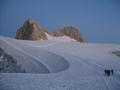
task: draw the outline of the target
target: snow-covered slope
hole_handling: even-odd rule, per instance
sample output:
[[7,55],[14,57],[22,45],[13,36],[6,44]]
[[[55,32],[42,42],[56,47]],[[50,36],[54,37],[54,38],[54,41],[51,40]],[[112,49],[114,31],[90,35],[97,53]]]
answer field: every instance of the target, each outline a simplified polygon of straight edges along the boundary
[[22,66],[26,71],[30,73],[31,72],[37,73],[41,73],[45,72],[43,73],[53,72],[57,72],[62,70],[68,68],[69,65],[68,64],[66,60],[62,57],[53,53],[50,53],[50,52],[39,49],[28,47],[25,46],[27,45],[22,45],[21,43],[17,42],[17,40],[10,39],[8,38],[4,38],[0,37],[1,47],[2,48],[10,55],[14,57],[18,62],[18,63],[22,65]]
[[[57,39],[51,39],[43,41],[36,41],[18,40],[12,39],[5,37],[0,37],[0,48],[1,48],[7,53],[12,56],[26,69],[28,73],[1,73],[0,76],[0,90],[120,90],[120,57],[114,54],[113,52],[118,51],[120,51],[120,45],[110,44],[99,44],[87,43],[71,42],[71,40],[61,40],[61,38]],[[108,77],[104,75],[104,69],[111,69],[115,70],[113,76]]]
[[52,36],[47,33],[44,34],[46,35],[48,40],[59,41],[60,43],[60,41],[64,42],[68,42],[72,41],[72,42],[76,41],[76,40],[69,37],[70,36],[64,36],[66,35],[57,37]]

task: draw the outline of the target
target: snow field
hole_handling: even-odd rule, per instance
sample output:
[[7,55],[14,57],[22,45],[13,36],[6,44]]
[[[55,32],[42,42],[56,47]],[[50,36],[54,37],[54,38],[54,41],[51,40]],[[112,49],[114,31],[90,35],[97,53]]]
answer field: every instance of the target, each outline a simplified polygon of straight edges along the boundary
[[[120,73],[119,75],[120,69],[120,58],[112,53],[112,51],[119,51],[120,49],[120,45],[106,44],[102,44],[82,43],[74,42],[68,41],[70,42],[52,40],[42,41],[37,41],[17,40],[6,38],[1,39],[5,39],[6,40],[13,45],[20,49],[19,51],[18,48],[16,54],[21,50],[25,51],[20,53],[22,54],[28,58],[32,56],[32,57],[31,61],[36,61],[41,63],[47,68],[50,73],[47,74],[43,73],[42,74],[38,73],[37,74],[33,73],[27,73],[23,74],[19,73],[18,74],[14,73],[13,74],[7,73],[1,73],[0,76],[0,85],[2,90],[49,90],[120,90]],[[104,74],[104,69],[110,69],[113,68],[115,72],[113,76],[107,77]],[[10,44],[4,44],[7,45],[3,48],[7,50],[5,51],[11,52],[9,48],[5,48]],[[27,56],[26,53],[30,53]],[[1,40],[0,42],[0,47],[1,45]],[[14,48],[13,51],[15,51]],[[14,54],[11,55],[14,56]]]

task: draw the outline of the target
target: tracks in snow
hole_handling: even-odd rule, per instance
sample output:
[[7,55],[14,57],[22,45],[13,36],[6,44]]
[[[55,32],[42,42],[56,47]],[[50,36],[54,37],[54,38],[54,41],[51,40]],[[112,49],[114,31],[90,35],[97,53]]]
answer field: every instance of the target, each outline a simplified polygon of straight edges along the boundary
[[[86,63],[94,67],[94,66],[101,70],[102,69],[104,73],[104,71],[105,67],[96,63],[92,62],[89,62],[88,60],[81,58],[77,56],[71,55],[74,57],[85,63]],[[113,90],[109,84],[106,78],[105,77],[101,77],[101,78],[104,82],[107,89],[108,90]],[[115,82],[120,85],[119,81],[114,79]],[[106,77],[110,79],[112,78],[108,77]],[[100,73],[98,71],[95,72]],[[113,76],[112,75],[112,77],[113,77]],[[115,78],[115,77],[114,76],[114,78]],[[113,80],[112,79],[112,81],[113,81]]]

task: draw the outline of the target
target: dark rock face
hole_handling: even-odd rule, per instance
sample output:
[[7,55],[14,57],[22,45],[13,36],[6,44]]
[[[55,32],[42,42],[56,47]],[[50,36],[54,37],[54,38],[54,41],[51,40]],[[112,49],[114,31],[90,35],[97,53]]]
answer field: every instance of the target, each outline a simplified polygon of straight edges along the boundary
[[86,41],[80,33],[79,30],[71,26],[67,26],[69,27],[63,27],[65,28],[52,32],[49,33],[49,34],[56,37],[61,36],[65,36],[63,35],[68,36],[71,38],[75,39],[77,41],[81,42],[85,42]]
[[43,39],[43,40],[47,39],[47,38],[44,32],[47,30],[40,28],[39,28],[35,21],[31,20],[27,20],[21,28],[17,30],[16,35],[16,39],[29,40],[39,40]]
[[16,60],[11,56],[7,54],[3,51],[4,50],[0,48],[0,73],[25,73],[25,69],[24,71],[21,67],[21,65],[18,65]]
[[16,35],[16,39],[29,40],[42,40],[40,39],[45,40],[47,39],[47,37],[45,33],[47,33],[51,35],[57,37],[62,36],[66,35],[64,36],[68,36],[73,39],[74,39],[79,42],[85,42],[86,41],[80,33],[79,30],[74,27],[71,26],[65,27],[64,28],[53,32],[49,32],[45,29],[41,28],[39,28],[35,21],[31,20],[27,20],[21,28],[17,30]]

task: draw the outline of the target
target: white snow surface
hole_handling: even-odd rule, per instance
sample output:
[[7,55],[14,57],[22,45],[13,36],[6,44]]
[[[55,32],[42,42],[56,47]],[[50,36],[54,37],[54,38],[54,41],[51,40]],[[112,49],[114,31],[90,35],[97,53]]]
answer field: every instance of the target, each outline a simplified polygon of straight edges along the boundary
[[60,41],[65,42],[71,42],[69,41],[73,42],[77,41],[76,40],[69,37],[70,36],[67,36],[63,35],[65,36],[60,36],[56,37],[52,36],[47,33],[45,33],[47,37],[48,41],[49,40],[57,41],[62,42]]
[[[27,73],[0,73],[0,90],[120,90],[120,57],[113,54],[112,52],[115,51],[120,51],[120,45],[118,44],[105,44],[85,43],[73,42],[66,40],[51,39],[40,41],[39,41],[17,40],[5,37],[0,37],[0,48],[1,48],[7,53],[15,58],[27,71]],[[114,71],[114,75],[108,77],[104,75],[104,69],[113,69]]]

